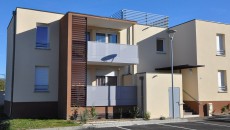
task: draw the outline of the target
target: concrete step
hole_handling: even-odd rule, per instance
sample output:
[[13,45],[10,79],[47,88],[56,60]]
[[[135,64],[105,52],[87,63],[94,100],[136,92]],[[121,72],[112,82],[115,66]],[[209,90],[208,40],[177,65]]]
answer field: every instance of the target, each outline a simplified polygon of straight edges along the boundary
[[184,118],[194,118],[199,117],[199,115],[184,115]]
[[193,112],[184,112],[184,115],[193,115]]

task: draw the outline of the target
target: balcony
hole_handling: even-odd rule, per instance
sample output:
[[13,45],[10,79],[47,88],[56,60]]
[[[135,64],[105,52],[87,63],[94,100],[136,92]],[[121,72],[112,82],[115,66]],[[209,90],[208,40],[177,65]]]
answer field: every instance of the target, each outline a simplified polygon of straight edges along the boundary
[[136,86],[87,86],[87,106],[122,106],[137,105],[137,90]]
[[138,56],[138,46],[134,45],[120,44],[106,43],[102,43],[94,41],[88,41],[88,64],[109,65],[127,65],[138,64],[139,61]]

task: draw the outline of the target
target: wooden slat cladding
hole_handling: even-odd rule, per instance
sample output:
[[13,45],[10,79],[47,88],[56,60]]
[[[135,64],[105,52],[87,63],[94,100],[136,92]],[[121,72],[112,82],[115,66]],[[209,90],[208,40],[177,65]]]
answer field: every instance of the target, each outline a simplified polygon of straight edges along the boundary
[[86,88],[87,83],[86,78],[87,80],[87,43],[86,38],[87,24],[87,20],[85,17],[81,17],[72,15],[72,67],[71,76],[72,74],[71,83],[71,106],[86,106]]

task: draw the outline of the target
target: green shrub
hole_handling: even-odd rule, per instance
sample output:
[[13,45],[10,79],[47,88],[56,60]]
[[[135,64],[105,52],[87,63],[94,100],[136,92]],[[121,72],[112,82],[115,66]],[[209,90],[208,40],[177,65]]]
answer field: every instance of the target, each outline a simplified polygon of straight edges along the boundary
[[137,107],[133,107],[133,110],[129,110],[130,115],[131,113],[132,118],[137,118],[138,117],[140,113],[140,109]]
[[144,120],[149,120],[150,119],[150,115],[152,115],[148,112],[145,112],[144,115]]
[[91,118],[94,119],[97,117],[97,113],[95,108],[96,107],[92,106],[90,112]]
[[79,106],[74,106],[72,109],[73,113],[70,117],[70,120],[77,120],[78,116],[78,112]]
[[158,119],[163,120],[167,119],[163,116],[162,116]]
[[229,105],[225,105],[227,106],[223,106],[221,109],[221,113],[228,113],[229,111]]
[[86,108],[83,112],[83,114],[81,114],[81,123],[85,124],[85,122],[86,124],[89,118],[89,110],[87,109]]

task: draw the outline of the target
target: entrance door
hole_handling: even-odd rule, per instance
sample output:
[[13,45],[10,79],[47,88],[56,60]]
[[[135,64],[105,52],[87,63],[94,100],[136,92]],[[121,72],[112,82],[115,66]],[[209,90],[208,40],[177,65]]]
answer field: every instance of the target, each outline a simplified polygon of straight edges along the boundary
[[173,94],[174,100],[173,98],[174,102],[172,104],[172,89],[170,86],[169,91],[169,107],[170,105],[169,110],[170,108],[169,112],[170,110],[170,115],[168,116],[173,117],[173,105],[174,107],[174,117],[176,118],[180,118],[180,88],[176,87],[173,88],[173,92],[174,90]]

